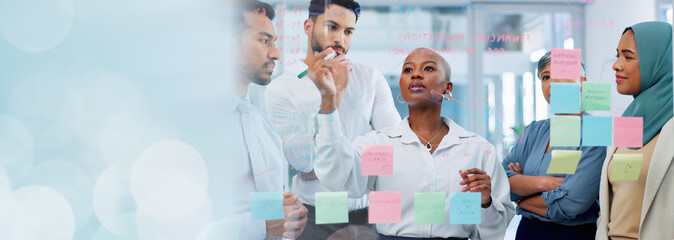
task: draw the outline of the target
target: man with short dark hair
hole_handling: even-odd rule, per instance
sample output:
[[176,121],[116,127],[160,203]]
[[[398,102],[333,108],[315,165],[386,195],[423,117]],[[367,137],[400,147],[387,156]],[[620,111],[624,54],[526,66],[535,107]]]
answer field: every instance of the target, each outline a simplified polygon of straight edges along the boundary
[[299,60],[297,65],[289,67],[287,74],[276,79],[266,88],[265,97],[266,108],[283,139],[285,156],[292,168],[298,171],[298,175],[293,177],[292,191],[301,195],[300,200],[309,210],[309,219],[304,234],[298,239],[326,239],[337,230],[353,225],[368,225],[367,198],[349,198],[349,223],[339,224],[316,224],[315,213],[315,194],[319,192],[330,192],[316,177],[313,171],[313,162],[316,157],[313,144],[313,138],[316,133],[316,118],[321,101],[321,95],[311,79],[316,78],[315,74],[301,73],[316,63],[315,53],[326,51],[335,51],[338,55],[328,62],[326,67],[331,69],[330,78],[334,80],[337,90],[337,103],[346,136],[352,141],[357,137],[373,130],[378,130],[397,125],[401,119],[394,105],[390,88],[382,73],[371,67],[353,62],[346,57],[355,31],[355,25],[360,14],[360,5],[352,0],[311,0],[309,8],[309,17],[304,22],[303,30],[308,37],[306,58]]
[[[239,97],[235,112],[232,137],[236,140],[234,148],[244,153],[240,155],[233,155],[235,160],[226,165],[235,169],[228,178],[235,179],[230,183],[235,185],[234,193],[229,195],[233,202],[233,213],[239,216],[239,221],[243,223],[241,229],[236,229],[240,238],[247,239],[279,238],[283,237],[293,239],[302,234],[307,220],[307,210],[298,200],[300,196],[289,193],[283,193],[284,219],[262,221],[251,220],[251,207],[249,201],[249,192],[284,192],[283,178],[284,160],[282,141],[268,116],[260,111],[250,103],[247,92],[249,84],[266,85],[270,83],[276,60],[281,56],[275,45],[276,33],[271,21],[275,14],[273,8],[268,4],[257,1],[246,1],[242,6],[238,22],[240,37],[238,52],[238,64],[234,86],[235,93]],[[247,159],[241,159],[237,156],[241,156]]]

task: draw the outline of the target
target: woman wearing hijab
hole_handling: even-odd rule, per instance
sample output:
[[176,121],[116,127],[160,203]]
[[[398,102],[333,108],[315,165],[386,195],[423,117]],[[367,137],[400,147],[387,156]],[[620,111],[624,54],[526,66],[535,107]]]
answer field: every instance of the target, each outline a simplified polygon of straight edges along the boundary
[[[609,147],[602,171],[600,190],[600,212],[596,239],[674,239],[674,228],[672,224],[674,219],[674,137],[672,78],[672,26],[664,22],[643,22],[625,29],[617,47],[617,59],[613,66],[616,73],[617,91],[625,95],[631,95],[635,98],[623,114],[624,117],[643,117],[643,148]],[[644,154],[638,181],[618,181],[609,179],[614,163],[614,154]]]
[[[511,189],[511,199],[518,204],[518,214],[523,215],[517,230],[516,240],[541,239],[594,239],[596,232],[596,222],[599,211],[599,206],[596,200],[598,196],[602,164],[606,155],[606,147],[592,147],[588,146],[572,147],[550,147],[550,119],[533,122],[526,127],[522,133],[521,142],[516,143],[502,163],[507,173]],[[546,174],[552,159],[553,150],[578,150],[582,152],[575,174]],[[579,83],[587,80],[583,75],[580,79],[561,79],[551,78],[551,53],[547,52],[538,62],[538,76],[541,82],[542,90],[546,101],[550,103],[550,83]],[[555,114],[562,115],[582,116],[585,112],[578,114]]]
[[[327,188],[333,191],[347,191],[352,197],[360,197],[372,191],[389,191],[401,193],[401,221],[391,223],[377,223],[379,238],[384,240],[421,239],[503,239],[507,226],[514,214],[514,206],[510,203],[508,181],[504,170],[497,161],[494,147],[483,138],[463,128],[450,119],[441,116],[442,101],[450,98],[453,85],[450,79],[450,69],[445,59],[431,49],[421,48],[415,50],[406,58],[399,82],[403,99],[408,103],[409,115],[398,126],[357,137],[352,144],[342,134],[336,102],[336,84],[330,77],[331,65],[321,58],[329,53],[323,52],[316,56],[317,61],[309,69],[309,74],[318,74],[323,77],[312,77],[322,96],[323,100],[316,122],[318,131],[315,137],[317,156],[314,165],[315,174]],[[481,207],[481,224],[451,224],[446,220],[442,223],[426,224],[415,223],[415,193],[437,193],[444,194],[445,207],[442,216],[451,219],[449,197],[460,192],[479,192]],[[361,160],[363,146],[385,145],[393,147],[393,175],[368,176],[362,175]]]

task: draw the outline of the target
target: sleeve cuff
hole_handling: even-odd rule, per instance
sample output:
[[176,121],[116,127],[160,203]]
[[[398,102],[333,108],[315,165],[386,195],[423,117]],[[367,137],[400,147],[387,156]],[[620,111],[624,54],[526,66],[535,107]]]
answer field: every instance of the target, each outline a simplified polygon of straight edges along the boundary
[[511,201],[515,201],[524,199],[524,197],[520,196],[517,194],[511,191],[510,194]]
[[489,207],[485,208],[481,208],[483,219],[493,219],[497,220],[501,219],[503,215],[502,213],[505,213],[505,208],[497,199],[492,196],[492,201]]
[[552,206],[552,202],[553,203],[561,198],[565,197],[567,193],[566,192],[565,190],[561,189],[556,189],[551,191],[543,192],[541,196],[546,203],[547,206]]
[[336,110],[329,114],[318,114],[317,119],[317,134],[316,139],[322,142],[329,141],[336,139],[340,139],[341,132],[341,128],[340,121],[338,121],[339,117],[339,112]]
[[507,175],[508,178],[515,175],[518,175],[519,173],[512,171],[511,171],[506,168],[505,171]]

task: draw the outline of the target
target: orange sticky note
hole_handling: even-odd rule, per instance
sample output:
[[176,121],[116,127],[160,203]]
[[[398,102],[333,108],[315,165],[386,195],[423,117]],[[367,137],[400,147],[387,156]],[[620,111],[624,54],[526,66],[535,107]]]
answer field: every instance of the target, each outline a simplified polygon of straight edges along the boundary
[[363,146],[361,154],[361,168],[361,175],[393,175],[393,145],[367,145]]
[[577,49],[565,49],[553,48],[551,51],[551,78],[558,79],[580,79],[581,71],[581,50]]
[[369,212],[368,216],[370,224],[379,223],[397,223],[401,221],[401,192],[392,192],[374,191],[369,193]]
[[616,147],[643,147],[643,117],[615,117],[613,122],[614,126],[613,139],[613,145]]

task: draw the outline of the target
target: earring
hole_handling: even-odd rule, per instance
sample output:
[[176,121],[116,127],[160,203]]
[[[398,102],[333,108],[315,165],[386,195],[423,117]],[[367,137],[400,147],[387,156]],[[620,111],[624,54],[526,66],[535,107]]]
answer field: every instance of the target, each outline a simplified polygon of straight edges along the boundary
[[[450,100],[453,96],[452,97],[452,92],[450,91],[446,91],[444,95],[443,93],[443,96],[442,96],[444,100]],[[446,96],[449,95],[448,97]]]
[[399,103],[403,104],[407,103],[403,100],[403,101],[400,100],[401,94],[399,93],[396,98],[396,99]]

